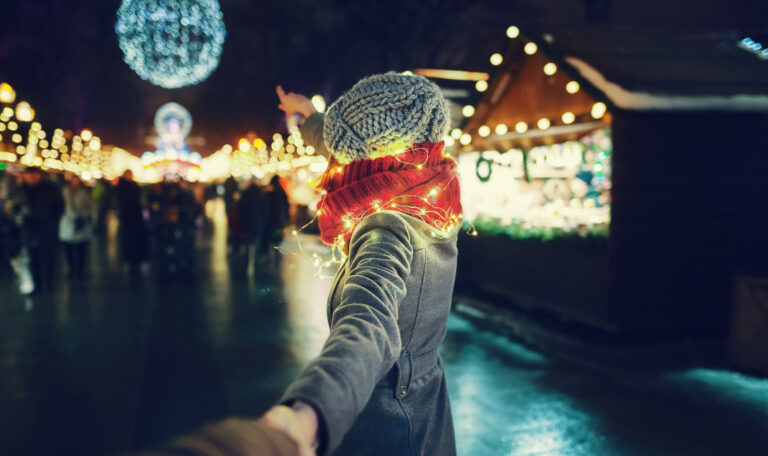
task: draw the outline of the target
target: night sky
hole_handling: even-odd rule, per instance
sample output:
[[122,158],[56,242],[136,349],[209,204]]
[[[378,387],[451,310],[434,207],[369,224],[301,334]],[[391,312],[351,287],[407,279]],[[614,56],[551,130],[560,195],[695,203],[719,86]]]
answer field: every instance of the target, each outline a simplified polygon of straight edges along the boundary
[[47,128],[92,128],[106,143],[123,146],[138,154],[147,148],[143,139],[152,133],[152,115],[161,104],[173,100],[189,108],[194,120],[193,135],[206,137],[207,145],[198,148],[204,155],[252,130],[263,137],[285,128],[273,88],[280,82],[289,90],[323,94],[329,102],[363,76],[372,73],[421,67],[431,67],[489,71],[488,51],[505,45],[504,33],[513,11],[508,0],[479,2],[430,0],[421,1],[351,2],[221,0],[227,34],[219,66],[207,80],[197,85],[173,90],[159,88],[140,78],[125,63],[113,28],[120,1],[35,1],[23,0],[3,7],[3,34],[0,43],[0,78],[15,86],[19,99],[27,100],[37,109],[37,118]]
[[[219,67],[202,84],[175,90],[162,89],[144,81],[125,64],[113,29],[120,0],[5,0],[0,11],[0,78],[15,86],[19,99],[31,102],[44,128],[92,128],[106,143],[126,147],[138,155],[148,148],[144,138],[153,133],[152,118],[159,105],[174,100],[189,108],[194,120],[193,136],[205,137],[207,144],[196,148],[205,155],[251,131],[265,137],[285,129],[283,117],[276,107],[275,84],[282,83],[287,90],[324,95],[329,102],[363,76],[379,72],[426,67],[493,72],[487,57],[494,52],[502,52],[509,42],[504,33],[511,23],[557,34],[558,26],[626,26],[648,28],[676,28],[763,30],[768,21],[753,9],[765,10],[764,3],[734,0],[686,1],[648,0],[641,2],[606,0],[440,0],[344,1],[293,0],[289,1],[220,0],[227,33]],[[440,83],[446,87],[466,88],[476,98],[471,83]]]

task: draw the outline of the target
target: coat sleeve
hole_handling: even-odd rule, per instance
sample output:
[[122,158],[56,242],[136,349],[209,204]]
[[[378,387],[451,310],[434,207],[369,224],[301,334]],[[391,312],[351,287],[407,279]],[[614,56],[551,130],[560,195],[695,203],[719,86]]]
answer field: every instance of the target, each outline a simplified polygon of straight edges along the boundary
[[300,129],[303,140],[309,145],[315,148],[318,155],[329,157],[329,152],[325,144],[323,135],[324,121],[324,114],[320,113],[315,113],[306,118]]
[[319,434],[321,454],[327,454],[337,447],[367,403],[375,386],[393,366],[400,354],[401,344],[398,322],[398,308],[406,293],[406,283],[413,255],[413,247],[405,222],[397,216],[384,212],[367,217],[357,228],[350,242],[350,272],[342,290],[340,303],[333,313],[330,335],[319,356],[310,363],[286,392],[281,402],[287,404],[300,400],[311,404],[318,413],[321,424]]

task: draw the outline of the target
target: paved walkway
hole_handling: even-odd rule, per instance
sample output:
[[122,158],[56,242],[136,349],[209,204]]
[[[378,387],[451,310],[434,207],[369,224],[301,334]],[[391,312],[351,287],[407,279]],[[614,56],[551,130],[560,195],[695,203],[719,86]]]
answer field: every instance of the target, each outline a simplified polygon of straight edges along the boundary
[[[271,405],[308,360],[318,352],[326,333],[324,306],[330,280],[317,278],[310,254],[323,249],[307,238],[300,253],[292,243],[282,265],[274,270],[263,268],[246,278],[229,274],[220,205],[208,207],[217,215],[212,236],[200,238],[196,278],[179,280],[129,279],[119,266],[113,241],[93,246],[92,274],[87,284],[63,284],[56,294],[22,298],[16,294],[8,277],[0,277],[0,455],[102,455],[153,445],[210,420],[232,414],[257,415]],[[460,455],[499,455],[768,455],[768,380],[703,368],[624,373],[592,369],[552,359],[454,314],[443,348]]]

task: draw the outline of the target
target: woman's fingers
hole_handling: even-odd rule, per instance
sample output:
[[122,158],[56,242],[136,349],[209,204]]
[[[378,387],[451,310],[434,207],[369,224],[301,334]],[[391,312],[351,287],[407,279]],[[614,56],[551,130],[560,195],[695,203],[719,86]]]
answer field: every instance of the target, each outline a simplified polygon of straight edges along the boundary
[[277,85],[276,90],[277,94],[281,101],[283,100],[286,95],[285,91],[284,90],[281,85]]

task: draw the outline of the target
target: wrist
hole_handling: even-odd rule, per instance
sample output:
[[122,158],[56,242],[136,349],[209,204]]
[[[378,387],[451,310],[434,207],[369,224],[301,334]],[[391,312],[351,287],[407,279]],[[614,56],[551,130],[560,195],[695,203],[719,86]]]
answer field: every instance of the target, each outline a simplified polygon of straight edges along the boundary
[[317,445],[318,418],[317,413],[313,407],[307,403],[297,400],[290,408],[298,415],[302,428],[307,432],[311,442]]

